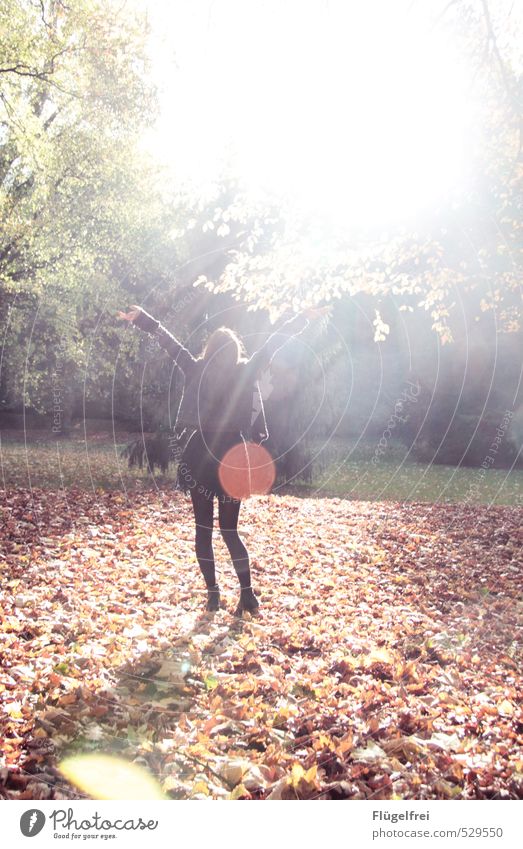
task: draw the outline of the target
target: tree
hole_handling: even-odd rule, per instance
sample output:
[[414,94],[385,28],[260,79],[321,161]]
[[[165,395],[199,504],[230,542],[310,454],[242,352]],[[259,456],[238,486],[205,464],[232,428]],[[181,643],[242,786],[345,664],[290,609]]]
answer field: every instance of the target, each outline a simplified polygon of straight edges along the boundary
[[[415,220],[411,225],[384,234],[355,227],[351,229],[329,225],[322,231],[323,222],[296,216],[286,221],[284,229],[271,233],[260,251],[260,243],[230,253],[230,261],[220,278],[201,281],[213,292],[232,292],[252,306],[278,311],[287,306],[293,307],[365,293],[375,298],[375,340],[383,340],[389,330],[380,313],[380,304],[392,295],[403,309],[423,309],[432,317],[432,327],[444,343],[451,341],[462,301],[474,316],[494,309],[500,331],[515,331],[521,327],[522,218],[521,189],[522,114],[519,94],[521,81],[516,37],[502,48],[499,33],[510,33],[511,22],[498,2],[495,16],[485,0],[478,4],[458,0],[442,6],[433,26],[446,27],[460,40],[461,49],[477,72],[472,95],[481,100],[481,118],[469,157],[470,182],[467,195]],[[383,126],[383,145],[391,127]]]
[[6,0],[0,10],[0,198],[0,311],[6,327],[3,354],[3,388],[10,398],[22,398],[37,405],[49,396],[49,371],[59,363],[61,395],[70,395],[86,357],[85,329],[105,301],[114,298],[115,286],[111,276],[114,259],[149,203],[150,181],[146,166],[137,153],[138,132],[154,115],[154,93],[146,78],[146,21],[127,6],[108,0],[80,0],[70,5],[57,0]]

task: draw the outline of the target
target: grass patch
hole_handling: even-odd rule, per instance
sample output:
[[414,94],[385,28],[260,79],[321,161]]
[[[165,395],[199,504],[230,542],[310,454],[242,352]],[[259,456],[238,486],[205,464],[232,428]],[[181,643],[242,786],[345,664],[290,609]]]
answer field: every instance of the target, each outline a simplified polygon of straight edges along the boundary
[[391,463],[385,463],[377,467],[354,461],[324,472],[310,488],[310,494],[327,495],[363,500],[466,503],[471,504],[496,504],[523,506],[523,471],[487,470],[483,473],[478,469],[424,464],[409,462],[401,466]]
[[317,440],[311,443],[311,453],[314,458],[314,472],[312,484],[300,484],[299,489],[308,495],[328,496],[377,501],[381,500],[483,504],[523,505],[523,470],[487,469],[430,464],[416,462],[408,456],[408,449],[401,443],[391,440],[385,452],[376,464],[371,463],[375,453],[375,444],[339,439],[332,439],[323,443]]
[[0,479],[4,488],[9,486],[57,489],[75,487],[82,489],[131,489],[156,486],[170,480],[174,486],[175,466],[171,467],[166,475],[149,475],[145,469],[129,469],[127,459],[120,456],[120,450],[125,446],[125,442],[116,444],[67,440],[23,442],[3,440],[0,449]]
[[[274,487],[273,492],[291,492],[313,496],[328,496],[362,500],[376,500],[514,505],[523,506],[523,470],[465,468],[417,463],[407,458],[405,446],[392,442],[386,453],[375,466],[371,461],[374,454],[374,446],[337,439],[325,443],[313,442],[314,476],[312,484],[304,484],[300,479],[284,487]],[[176,466],[171,466],[166,474],[148,474],[146,470],[129,469],[126,458],[119,455],[126,442],[114,444],[80,440],[32,441],[1,440],[0,449],[0,479],[2,487],[31,487],[49,489],[76,487],[81,489],[128,490],[174,486]]]

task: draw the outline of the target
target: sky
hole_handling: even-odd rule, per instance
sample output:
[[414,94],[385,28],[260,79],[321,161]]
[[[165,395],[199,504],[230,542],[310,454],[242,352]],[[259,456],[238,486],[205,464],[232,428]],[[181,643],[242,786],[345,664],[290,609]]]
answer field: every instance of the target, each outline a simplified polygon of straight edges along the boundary
[[151,152],[167,168],[175,181],[189,182],[202,191],[228,167],[252,195],[274,195],[308,213],[332,215],[349,224],[359,220],[397,220],[443,202],[462,189],[466,181],[467,152],[474,136],[478,105],[470,94],[471,70],[443,27],[431,27],[431,15],[442,3],[389,0],[284,0],[145,0],[152,28],[153,71],[160,88],[161,117],[146,141]]

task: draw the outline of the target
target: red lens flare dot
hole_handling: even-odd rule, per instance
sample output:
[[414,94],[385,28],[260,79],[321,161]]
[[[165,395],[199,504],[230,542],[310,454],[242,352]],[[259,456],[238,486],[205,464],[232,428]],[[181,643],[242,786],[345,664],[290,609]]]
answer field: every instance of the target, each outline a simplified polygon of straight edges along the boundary
[[226,453],[218,466],[218,474],[221,485],[226,493],[232,498],[244,499],[254,494],[265,494],[269,492],[276,478],[276,471],[274,462],[269,452],[263,446],[250,442],[234,444]]

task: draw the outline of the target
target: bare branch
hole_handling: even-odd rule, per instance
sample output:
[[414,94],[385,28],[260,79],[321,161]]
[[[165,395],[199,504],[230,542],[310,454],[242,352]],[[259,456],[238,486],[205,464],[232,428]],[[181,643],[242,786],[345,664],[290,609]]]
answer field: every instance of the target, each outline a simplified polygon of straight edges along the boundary
[[60,111],[59,109],[55,109],[55,110],[44,122],[43,127],[45,131],[47,131],[54,121],[58,115]]
[[488,0],[481,0],[487,30],[488,44],[492,44],[493,51],[498,63],[499,67],[507,92],[511,98],[513,96],[513,91],[512,91],[504,63],[499,50],[493,27],[492,21],[488,4]]
[[0,67],[0,74],[14,73],[18,76],[28,77],[39,80],[48,84],[67,95],[79,99],[83,99],[81,95],[77,92],[67,89],[52,79],[49,71],[37,71],[22,63],[16,63],[18,64],[7,67]]
[[432,28],[435,28],[444,17],[448,11],[452,6],[457,4],[461,0],[450,0],[440,13],[436,17],[432,24]]
[[493,53],[497,61],[503,82],[508,98],[514,104],[516,111],[519,115],[519,139],[518,150],[514,162],[519,163],[523,146],[523,116],[521,112],[522,105],[510,80],[502,57],[497,42],[489,9],[488,0],[481,0],[487,31],[487,47],[492,44]]

